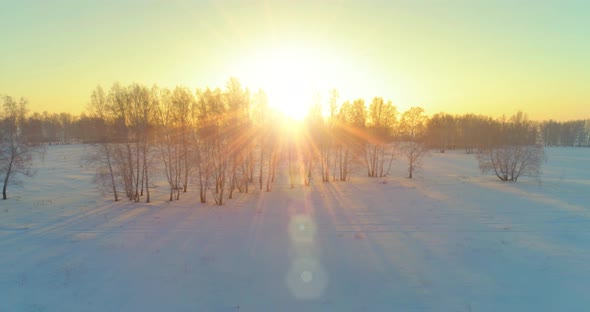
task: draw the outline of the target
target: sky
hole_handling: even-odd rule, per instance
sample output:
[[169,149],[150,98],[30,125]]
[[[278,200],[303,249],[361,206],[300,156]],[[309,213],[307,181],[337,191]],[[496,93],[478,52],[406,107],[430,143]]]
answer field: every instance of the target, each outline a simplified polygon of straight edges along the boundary
[[28,98],[30,110],[37,111],[81,113],[86,109],[92,91],[98,84],[108,89],[114,82],[129,83],[134,82],[172,88],[180,84],[192,88],[223,87],[229,78],[235,76],[251,90],[265,89],[274,105],[308,105],[316,93],[326,101],[328,89],[337,88],[342,101],[363,98],[368,102],[377,95],[390,100],[401,110],[420,105],[429,115],[442,111],[454,114],[475,113],[497,116],[523,110],[533,119],[569,120],[590,117],[590,1],[473,0],[361,1],[328,0],[320,1],[220,1],[140,0],[66,1],[0,0],[0,94]]

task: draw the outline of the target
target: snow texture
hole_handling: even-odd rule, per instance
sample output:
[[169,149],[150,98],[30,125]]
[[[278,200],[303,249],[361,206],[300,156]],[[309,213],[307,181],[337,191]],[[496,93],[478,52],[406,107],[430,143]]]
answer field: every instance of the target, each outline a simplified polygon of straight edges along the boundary
[[405,179],[406,163],[397,159],[391,178],[375,179],[354,176],[350,182],[321,183],[315,179],[309,188],[299,185],[293,189],[279,181],[271,193],[257,191],[239,195],[222,207],[198,204],[198,191],[190,192],[179,201],[168,203],[166,183],[159,183],[154,190],[154,203],[113,202],[108,195],[97,194],[92,180],[93,170],[80,162],[85,146],[50,146],[44,160],[38,160],[37,176],[9,189],[10,200],[0,202],[0,311],[584,311],[590,306],[590,149],[558,148],[547,150],[548,162],[540,179],[523,178],[516,183],[503,183],[491,175],[480,175],[475,158],[457,151],[430,154],[414,180]]

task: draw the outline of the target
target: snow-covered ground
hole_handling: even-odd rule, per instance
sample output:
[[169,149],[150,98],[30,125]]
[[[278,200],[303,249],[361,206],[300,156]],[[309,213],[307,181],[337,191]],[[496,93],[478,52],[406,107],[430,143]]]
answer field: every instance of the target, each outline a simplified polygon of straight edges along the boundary
[[97,193],[92,181],[93,171],[80,162],[84,146],[51,146],[35,177],[9,190],[10,200],[0,202],[0,311],[585,311],[590,304],[590,149],[548,149],[548,162],[540,179],[521,178],[518,183],[500,183],[494,176],[480,175],[474,158],[459,151],[429,154],[415,180],[406,179],[403,161],[397,160],[391,178],[371,179],[355,176],[351,182],[316,183],[310,188],[301,186],[291,189],[280,183],[269,193],[240,194],[222,207],[199,204],[194,191],[173,204],[168,202],[164,183],[157,188],[153,204],[116,202]]

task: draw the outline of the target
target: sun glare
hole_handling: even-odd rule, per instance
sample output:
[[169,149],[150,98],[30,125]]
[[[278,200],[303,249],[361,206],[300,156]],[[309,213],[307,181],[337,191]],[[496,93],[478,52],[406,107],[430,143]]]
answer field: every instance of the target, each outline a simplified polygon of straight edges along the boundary
[[310,95],[313,91],[306,79],[305,63],[299,59],[293,58],[281,58],[283,57],[272,60],[261,68],[262,79],[266,80],[264,84],[268,91],[270,105],[278,109],[288,116],[297,119],[302,119],[306,114],[311,101]]
[[325,83],[337,81],[335,73],[330,64],[318,51],[302,48],[285,48],[281,49],[271,49],[250,58],[243,75],[247,84],[262,89],[267,93],[269,100],[269,106],[277,109],[288,117],[298,120],[302,119],[307,115],[310,105],[314,103],[314,96],[326,92],[332,87]]

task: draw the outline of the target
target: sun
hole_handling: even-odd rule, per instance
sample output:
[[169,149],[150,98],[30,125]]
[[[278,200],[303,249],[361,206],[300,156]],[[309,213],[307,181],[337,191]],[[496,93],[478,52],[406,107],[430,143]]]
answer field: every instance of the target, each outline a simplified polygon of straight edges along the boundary
[[301,47],[271,48],[255,56],[251,57],[245,70],[246,84],[262,89],[268,94],[269,106],[275,108],[287,117],[297,120],[302,120],[307,114],[311,105],[318,100],[318,96],[330,88],[327,83],[335,81],[334,72],[328,68],[329,61],[317,50]]
[[310,83],[309,78],[310,73],[307,69],[307,62],[296,57],[283,55],[270,60],[267,64],[262,65],[260,73],[264,81],[264,85],[269,97],[269,106],[276,108],[287,116],[299,120],[303,119],[307,113],[312,100],[311,96],[314,91]]

